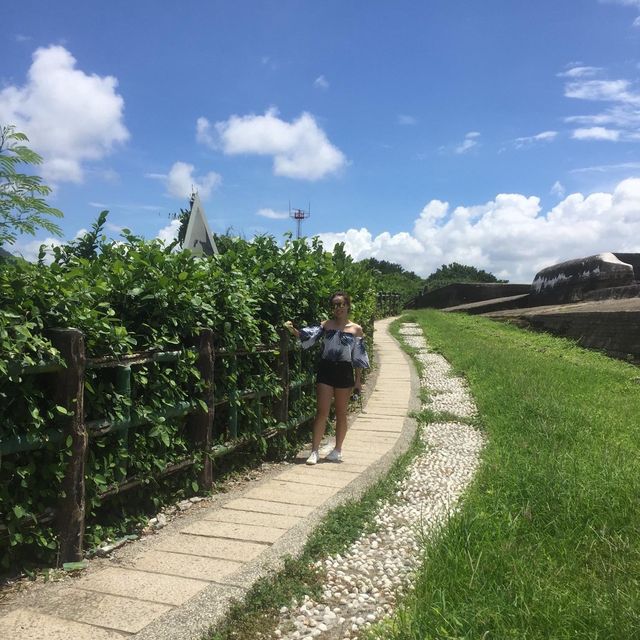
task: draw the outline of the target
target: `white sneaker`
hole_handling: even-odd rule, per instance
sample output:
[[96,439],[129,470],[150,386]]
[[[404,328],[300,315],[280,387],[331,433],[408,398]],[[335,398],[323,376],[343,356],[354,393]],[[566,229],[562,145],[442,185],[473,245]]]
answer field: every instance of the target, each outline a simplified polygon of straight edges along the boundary
[[342,453],[336,449],[333,449],[325,458],[325,460],[332,462],[341,462],[342,460]]
[[314,450],[313,450],[307,459],[306,462],[307,465],[313,465],[317,464],[318,460],[318,451]]

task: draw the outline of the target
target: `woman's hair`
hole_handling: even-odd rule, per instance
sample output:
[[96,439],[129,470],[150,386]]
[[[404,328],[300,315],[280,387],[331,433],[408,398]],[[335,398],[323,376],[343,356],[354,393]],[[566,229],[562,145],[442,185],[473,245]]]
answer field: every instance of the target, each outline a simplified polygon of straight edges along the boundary
[[329,304],[331,305],[336,297],[342,297],[345,301],[349,309],[351,306],[351,299],[348,293],[341,291],[339,291],[332,294],[329,299]]

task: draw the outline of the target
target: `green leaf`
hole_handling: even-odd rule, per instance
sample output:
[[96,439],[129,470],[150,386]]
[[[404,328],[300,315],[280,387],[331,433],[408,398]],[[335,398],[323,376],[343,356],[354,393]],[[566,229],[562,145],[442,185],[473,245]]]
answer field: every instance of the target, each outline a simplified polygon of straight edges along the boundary
[[20,519],[24,517],[25,516],[27,512],[19,505],[14,505],[12,509],[16,517],[16,518]]

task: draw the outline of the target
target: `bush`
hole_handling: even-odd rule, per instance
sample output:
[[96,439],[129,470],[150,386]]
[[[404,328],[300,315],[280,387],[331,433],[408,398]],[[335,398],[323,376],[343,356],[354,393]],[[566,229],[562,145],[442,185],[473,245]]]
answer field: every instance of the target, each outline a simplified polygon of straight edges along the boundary
[[[67,446],[46,442],[51,430],[60,432],[63,416],[52,400],[48,375],[23,375],[22,368],[60,359],[48,336],[48,329],[71,326],[84,332],[87,357],[98,358],[159,349],[182,352],[177,363],[132,366],[132,397],[119,393],[113,370],[93,368],[86,373],[85,420],[123,420],[130,412],[132,419],[149,425],[92,439],[86,468],[89,517],[88,537],[95,543],[95,531],[102,531],[96,518],[101,492],[133,475],[146,479],[189,454],[183,419],[165,419],[160,416],[173,406],[193,400],[201,383],[193,353],[184,346],[200,327],[213,329],[216,351],[253,350],[257,344],[278,342],[277,328],[288,318],[301,325],[327,318],[328,296],[337,289],[347,288],[353,297],[355,320],[372,330],[375,295],[370,274],[342,253],[328,254],[316,238],[309,242],[287,238],[281,247],[272,236],[256,237],[252,242],[228,237],[224,255],[201,257],[123,232],[123,242],[109,242],[99,234],[107,214],[102,214],[89,236],[54,250],[53,264],[8,261],[0,264],[0,434],[1,442],[17,436],[44,443],[44,449],[3,456],[0,472],[0,522],[8,528],[0,533],[3,566],[8,567],[27,546],[33,559],[52,559],[57,543],[49,525],[24,526],[25,519],[43,514],[56,503],[67,456]],[[247,388],[273,395],[280,390],[273,368],[273,354],[254,354],[232,363],[228,356],[216,359],[215,393],[218,399]],[[271,410],[262,411],[259,426],[255,406],[237,406],[239,430],[251,428],[257,433],[276,422]],[[229,407],[218,412],[216,432],[219,441],[229,440]],[[293,403],[293,412],[308,413],[313,397],[302,395]],[[185,474],[182,491],[198,489],[193,477]],[[312,359],[305,357],[304,366],[308,368]]]

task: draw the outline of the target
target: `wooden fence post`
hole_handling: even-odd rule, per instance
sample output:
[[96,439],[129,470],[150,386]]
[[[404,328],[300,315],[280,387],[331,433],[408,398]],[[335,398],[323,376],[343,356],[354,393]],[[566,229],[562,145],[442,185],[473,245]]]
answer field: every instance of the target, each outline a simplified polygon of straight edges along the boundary
[[66,422],[63,438],[64,443],[70,440],[71,457],[68,463],[62,483],[63,496],[60,500],[57,517],[57,529],[59,537],[59,557],[61,563],[81,561],[83,554],[83,541],[85,526],[85,468],[88,440],[83,408],[85,365],[86,359],[83,333],[76,329],[52,329],[52,342],[66,362],[66,368],[56,374],[56,403],[66,409],[69,417]]
[[195,449],[200,451],[203,455],[202,467],[199,472],[199,484],[201,489],[209,490],[213,483],[213,469],[211,451],[215,407],[214,390],[214,377],[215,355],[213,343],[213,331],[209,329],[201,329],[196,342],[198,353],[197,366],[204,384],[203,399],[207,406],[206,412],[202,407],[196,408],[190,415],[188,421],[190,436]]
[[277,371],[282,389],[282,393],[276,408],[276,418],[280,423],[288,424],[289,414],[289,386],[290,382],[289,365],[289,331],[282,327],[279,331],[280,336],[279,349],[279,354],[277,366]]

